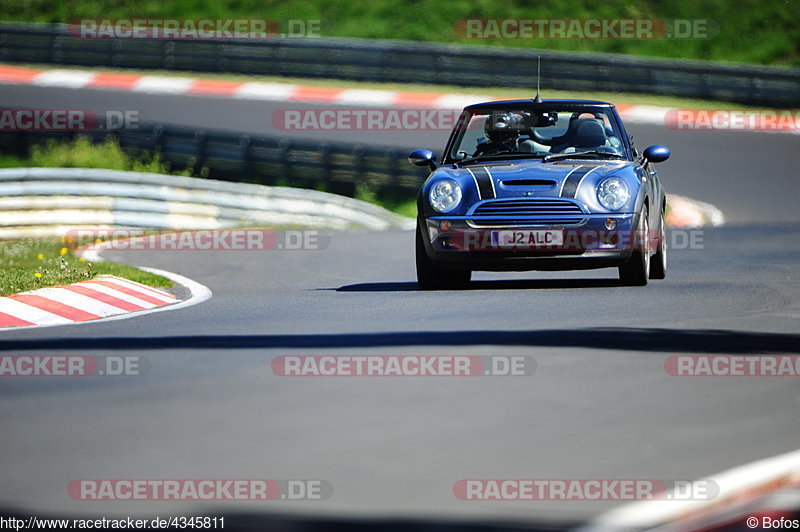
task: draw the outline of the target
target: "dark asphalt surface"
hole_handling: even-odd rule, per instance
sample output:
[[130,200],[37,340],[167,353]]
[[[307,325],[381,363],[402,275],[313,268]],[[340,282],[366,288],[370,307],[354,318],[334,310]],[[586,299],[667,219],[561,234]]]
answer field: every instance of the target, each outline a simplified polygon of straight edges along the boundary
[[[209,513],[213,510],[307,515],[553,521],[581,521],[614,507],[613,502],[461,502],[452,495],[453,483],[465,478],[623,478],[694,479],[797,448],[800,437],[800,390],[793,378],[675,378],[664,372],[663,363],[670,354],[798,354],[800,231],[792,149],[796,136],[681,132],[630,125],[640,147],[658,142],[673,147],[674,158],[660,168],[667,190],[715,203],[734,224],[705,233],[703,249],[673,249],[668,278],[638,289],[617,286],[615,270],[558,273],[478,274],[470,291],[426,294],[415,290],[412,233],[337,233],[326,250],[254,252],[114,252],[105,257],[175,271],[210,287],[214,299],[187,309],[113,322],[0,333],[0,353],[9,354],[138,355],[150,360],[146,376],[73,379],[4,379],[0,384],[1,506],[82,515]],[[239,503],[220,506],[165,503],[95,503],[71,501],[65,492],[69,480],[84,478],[256,478],[325,478],[334,485],[334,497],[322,502]],[[288,354],[426,354],[529,355],[537,360],[537,373],[528,377],[433,378],[290,378],[274,376],[269,365],[273,357]],[[258,120],[280,104],[133,95],[122,93],[2,87],[4,106],[141,108],[143,119],[268,133],[269,120]],[[443,134],[404,134],[401,146],[440,146]],[[377,134],[347,137],[383,141]]]

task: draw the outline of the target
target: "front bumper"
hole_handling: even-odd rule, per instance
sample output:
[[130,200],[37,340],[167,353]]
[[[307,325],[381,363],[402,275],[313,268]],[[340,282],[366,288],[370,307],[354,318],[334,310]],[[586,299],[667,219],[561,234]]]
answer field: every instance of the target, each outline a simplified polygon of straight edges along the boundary
[[[431,260],[453,268],[494,271],[561,270],[602,268],[618,266],[628,260],[639,244],[635,229],[638,223],[638,214],[630,213],[614,214],[587,214],[581,224],[574,225],[476,226],[465,216],[438,216],[425,219],[421,226],[425,232],[424,239],[427,254]],[[560,231],[564,241],[557,245],[545,243],[527,246],[503,246],[498,244],[497,235],[491,234],[498,231]],[[610,218],[617,224],[613,229],[608,229],[605,222]]]

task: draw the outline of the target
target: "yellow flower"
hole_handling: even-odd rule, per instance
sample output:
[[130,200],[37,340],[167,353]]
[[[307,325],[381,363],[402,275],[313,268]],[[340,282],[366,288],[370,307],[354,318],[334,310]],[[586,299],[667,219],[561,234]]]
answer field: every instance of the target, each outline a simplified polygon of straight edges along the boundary
[[67,248],[63,247],[60,251],[60,255],[63,256],[67,254],[68,250]]
[[36,278],[41,278],[42,276],[42,274],[38,272],[35,272],[34,275]]
[[43,260],[44,256],[42,253],[39,253],[37,256],[37,257],[39,260]]
[[79,262],[84,262],[87,260],[83,257],[80,257],[79,260]]

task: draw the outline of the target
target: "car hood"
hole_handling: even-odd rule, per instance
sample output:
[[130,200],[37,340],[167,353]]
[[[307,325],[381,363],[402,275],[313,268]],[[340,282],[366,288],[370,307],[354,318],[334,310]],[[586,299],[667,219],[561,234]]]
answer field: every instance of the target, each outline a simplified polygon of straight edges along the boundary
[[[634,177],[636,164],[628,161],[573,161],[544,162],[540,161],[485,164],[477,164],[455,168],[449,168],[447,173],[452,173],[451,177],[471,177],[479,187],[489,185],[493,188],[493,197],[500,198],[532,196],[543,197],[558,197],[570,192],[573,197],[578,184],[584,179],[591,176],[594,183],[610,175]],[[569,179],[572,183],[564,183]]]

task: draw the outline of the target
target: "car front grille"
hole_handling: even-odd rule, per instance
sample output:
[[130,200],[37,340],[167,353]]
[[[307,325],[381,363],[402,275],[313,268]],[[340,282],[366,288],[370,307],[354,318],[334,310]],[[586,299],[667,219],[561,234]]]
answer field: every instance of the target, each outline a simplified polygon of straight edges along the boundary
[[539,199],[521,198],[488,200],[474,207],[468,215],[470,223],[475,226],[512,226],[535,225],[572,225],[581,223],[585,219],[585,214],[579,203],[569,200],[554,198]]

